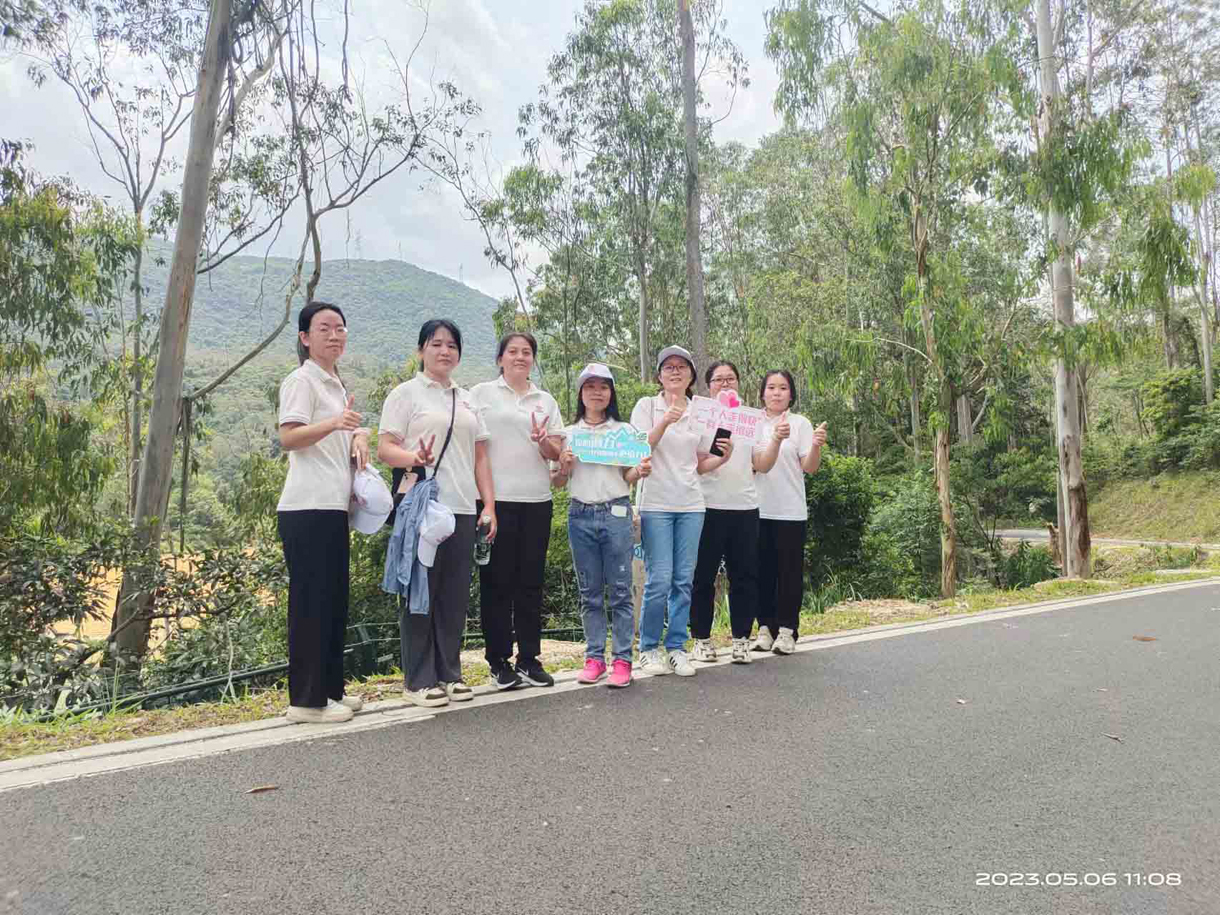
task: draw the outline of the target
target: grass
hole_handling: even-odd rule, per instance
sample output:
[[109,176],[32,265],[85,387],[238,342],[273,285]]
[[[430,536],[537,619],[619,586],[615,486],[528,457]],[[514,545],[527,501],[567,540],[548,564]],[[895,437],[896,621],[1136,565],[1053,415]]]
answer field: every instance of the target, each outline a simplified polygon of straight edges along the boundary
[[1220,501],[1216,495],[1220,490],[1220,472],[1185,472],[1161,474],[1151,479],[1110,481],[1088,500],[1092,536],[1122,539],[1147,539],[1220,543]]

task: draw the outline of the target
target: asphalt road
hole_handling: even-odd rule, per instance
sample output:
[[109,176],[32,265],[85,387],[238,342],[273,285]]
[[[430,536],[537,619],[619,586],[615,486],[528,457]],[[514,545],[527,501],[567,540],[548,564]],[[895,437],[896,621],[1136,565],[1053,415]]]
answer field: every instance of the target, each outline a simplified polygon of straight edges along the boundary
[[[879,913],[1210,914],[1220,912],[1220,585],[833,647],[743,667],[720,667],[688,680],[656,677],[619,692],[595,687],[352,734],[189,761],[0,793],[0,910],[27,913],[378,913]],[[246,789],[269,783],[279,790],[250,795]]]

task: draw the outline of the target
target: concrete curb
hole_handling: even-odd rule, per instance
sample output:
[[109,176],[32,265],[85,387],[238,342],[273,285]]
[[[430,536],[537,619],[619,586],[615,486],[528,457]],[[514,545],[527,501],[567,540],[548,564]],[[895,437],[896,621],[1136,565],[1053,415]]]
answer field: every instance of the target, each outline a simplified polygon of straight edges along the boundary
[[[499,692],[490,684],[475,688],[476,702],[455,703],[439,708],[418,708],[398,698],[370,703],[349,722],[341,724],[294,724],[281,717],[252,722],[191,730],[39,755],[0,762],[0,793],[72,779],[186,760],[235,751],[321,738],[342,738],[356,732],[432,720],[439,716],[506,702],[521,701],[603,686],[588,687],[577,682],[578,670],[557,673],[553,688],[530,688]],[[955,615],[919,622],[897,623],[800,638],[796,652],[803,653],[888,638],[1058,610],[1084,608],[1098,604],[1220,584],[1220,576],[1187,582],[1146,586],[1135,589]],[[715,662],[699,664],[700,670],[727,666],[731,663],[727,653]],[[755,662],[776,659],[780,655],[755,653]],[[658,675],[637,673],[634,678],[642,680]]]

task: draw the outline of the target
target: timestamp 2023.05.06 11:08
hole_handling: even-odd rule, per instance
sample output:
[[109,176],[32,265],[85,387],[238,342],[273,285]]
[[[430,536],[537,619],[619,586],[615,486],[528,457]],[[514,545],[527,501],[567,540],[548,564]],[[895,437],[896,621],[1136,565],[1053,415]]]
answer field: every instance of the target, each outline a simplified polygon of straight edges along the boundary
[[1002,887],[1148,887],[1154,888],[1182,886],[1183,876],[1176,872],[1115,872],[975,872],[975,886]]

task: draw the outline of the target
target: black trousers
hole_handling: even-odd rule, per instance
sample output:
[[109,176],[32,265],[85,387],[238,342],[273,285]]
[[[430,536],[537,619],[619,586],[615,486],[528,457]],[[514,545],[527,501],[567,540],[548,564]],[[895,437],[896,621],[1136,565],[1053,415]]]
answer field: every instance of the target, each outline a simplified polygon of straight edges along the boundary
[[455,515],[455,532],[438,546],[434,563],[428,574],[430,605],[428,614],[411,614],[401,597],[398,604],[402,665],[407,690],[428,689],[442,682],[457,682],[462,680],[460,653],[470,595],[476,523],[475,515]]
[[[549,501],[538,503],[496,502],[497,534],[488,564],[479,568],[481,624],[485,642],[485,656],[490,666],[506,663],[513,653],[514,632],[516,637],[518,663],[538,659],[541,649],[541,610],[546,557],[551,533],[553,502]],[[478,512],[482,513],[482,503],[478,502]]]
[[729,510],[708,508],[705,513],[692,589],[690,622],[692,638],[709,639],[713,621],[716,578],[722,559],[728,572],[730,619],[733,638],[746,638],[750,635],[758,605],[758,574],[759,510]]
[[324,707],[329,699],[339,700],[344,695],[344,652],[349,603],[349,565],[350,541],[347,512],[339,510],[278,511],[278,528],[289,576],[288,613],[289,695],[292,706]]
[[774,638],[780,627],[790,628],[797,636],[805,583],[803,561],[807,522],[761,519],[760,524],[758,573],[761,584],[759,606],[759,624],[767,626]]

